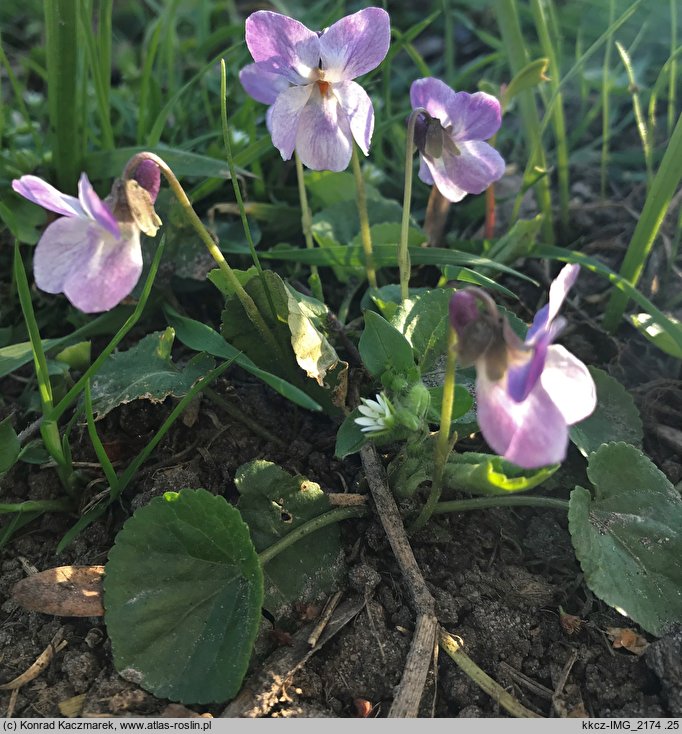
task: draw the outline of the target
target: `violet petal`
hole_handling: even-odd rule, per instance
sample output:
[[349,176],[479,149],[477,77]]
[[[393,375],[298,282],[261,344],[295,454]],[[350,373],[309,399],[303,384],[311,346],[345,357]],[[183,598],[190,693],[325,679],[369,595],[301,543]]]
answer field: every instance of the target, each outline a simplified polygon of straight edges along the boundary
[[269,105],[273,105],[279,94],[290,86],[290,83],[286,76],[268,71],[264,68],[262,64],[254,63],[246,66],[240,70],[239,75],[240,82],[247,93],[257,101]]
[[[443,158],[434,159],[426,156],[422,156],[422,161],[428,171],[433,184],[437,187],[442,196],[452,202],[457,202],[461,200],[466,196],[468,192],[460,187],[454,182],[450,173],[447,169]],[[424,179],[422,176],[422,171],[420,167],[420,178]]]
[[365,155],[368,155],[374,124],[374,114],[371,100],[363,88],[358,84],[352,81],[338,83],[333,85],[333,92],[348,119],[353,137]]
[[548,303],[537,312],[532,325],[529,329],[526,338],[526,342],[532,342],[541,331],[547,329],[555,319],[568,293],[575,282],[581,267],[577,264],[570,264],[563,267],[550,286]]
[[246,42],[254,60],[261,63],[263,70],[283,75],[294,84],[307,84],[317,72],[320,59],[320,44],[318,35],[299,22],[284,15],[270,11],[260,10],[247,17],[245,30]]
[[452,126],[451,135],[455,141],[488,140],[498,131],[501,123],[501,107],[499,101],[491,95],[481,92],[471,94],[464,92],[454,93],[454,98],[448,96],[447,111]]
[[322,94],[316,84],[313,89],[308,103],[303,109],[299,120],[295,148],[304,165],[313,170],[341,171],[346,169],[350,161],[352,152],[352,135],[348,119],[333,93]]
[[410,90],[411,105],[415,109],[419,107],[426,109],[429,114],[440,121],[444,128],[452,123],[449,115],[449,111],[455,103],[456,94],[448,85],[436,78],[430,77],[416,80],[412,83]]
[[418,173],[419,178],[427,185],[434,185],[434,180],[429,169],[428,165],[424,159],[425,158],[420,154],[420,165]]
[[292,157],[296,142],[297,131],[300,124],[301,115],[310,98],[314,84],[304,86],[293,86],[281,93],[272,107],[270,116],[271,132],[273,144],[278,148],[283,159],[288,160]]
[[60,192],[54,187],[37,176],[25,175],[12,181],[12,187],[15,192],[32,202],[48,210],[67,217],[88,217],[77,198]]
[[120,231],[117,221],[107,207],[94,190],[86,174],[82,173],[80,177],[78,186],[80,203],[87,215],[110,233],[117,239],[120,235]]
[[541,381],[543,387],[561,413],[566,424],[570,426],[586,418],[594,411],[597,401],[596,388],[594,381],[586,365],[563,347],[559,345],[551,345],[548,350]]
[[155,202],[159,192],[161,183],[161,174],[158,166],[153,160],[145,159],[139,163],[134,172],[134,179],[149,193],[152,203]]
[[485,376],[485,368],[477,366],[477,420],[484,437],[493,450],[508,460],[524,468],[536,468],[559,462],[565,458],[568,441],[568,430],[563,416],[541,384],[537,383],[524,402],[518,403],[509,396],[502,381],[490,382]]
[[320,54],[325,81],[334,82],[351,80],[377,67],[383,60],[387,54],[390,42],[390,19],[388,13],[380,8],[370,7],[343,18],[324,31],[320,38]]

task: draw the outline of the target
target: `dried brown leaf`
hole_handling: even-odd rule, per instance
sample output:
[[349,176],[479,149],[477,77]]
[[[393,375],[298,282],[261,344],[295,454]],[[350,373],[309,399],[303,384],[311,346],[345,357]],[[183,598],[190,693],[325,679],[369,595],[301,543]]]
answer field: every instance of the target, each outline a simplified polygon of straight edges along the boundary
[[93,616],[102,616],[104,612],[102,601],[102,580],[105,566],[60,566],[32,575],[17,582],[12,589],[12,599],[25,609],[58,616],[86,617]]

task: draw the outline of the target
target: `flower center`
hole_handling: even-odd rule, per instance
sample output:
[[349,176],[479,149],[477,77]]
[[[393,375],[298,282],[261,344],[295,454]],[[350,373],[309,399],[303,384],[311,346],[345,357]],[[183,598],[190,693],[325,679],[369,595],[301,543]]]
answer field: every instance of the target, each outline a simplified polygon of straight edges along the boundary
[[317,84],[321,94],[324,97],[328,97],[331,92],[331,83],[323,80],[317,80]]

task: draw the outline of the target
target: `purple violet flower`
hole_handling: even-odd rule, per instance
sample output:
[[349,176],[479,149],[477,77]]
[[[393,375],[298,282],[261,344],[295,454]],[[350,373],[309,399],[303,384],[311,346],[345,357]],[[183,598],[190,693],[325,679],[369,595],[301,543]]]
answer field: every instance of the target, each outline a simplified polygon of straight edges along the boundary
[[579,272],[579,265],[566,265],[551,285],[548,303],[536,315],[523,343],[514,333],[506,318],[501,318],[493,301],[488,294],[477,288],[467,288],[456,292],[450,302],[450,321],[458,336],[459,357],[462,364],[476,364],[477,420],[484,437],[491,448],[506,459],[524,468],[535,468],[559,462],[565,458],[568,441],[568,427],[588,417],[596,407],[596,388],[587,367],[563,347],[552,343],[567,322],[557,314]]
[[367,8],[342,19],[320,33],[313,32],[296,20],[271,11],[257,11],[246,19],[246,42],[255,63],[242,68],[239,79],[247,93],[258,101],[270,105],[266,119],[273,141],[284,160],[290,159],[295,149],[303,164],[314,170],[342,171],[349,165],[354,139],[364,153],[368,154],[374,123],[373,107],[369,96],[353,79],[377,67],[385,57],[390,43],[390,22],[388,14],[381,8]]
[[[13,190],[30,201],[62,216],[48,225],[35,248],[34,261],[34,276],[37,287],[50,294],[63,293],[76,308],[88,314],[110,310],[131,292],[139,278],[143,267],[139,228],[129,211],[115,217],[109,203],[101,200],[94,190],[86,174],[82,172],[78,186],[78,198],[62,193],[39,177],[26,175],[12,182]],[[147,192],[152,204],[158,189],[158,167],[152,163],[157,172],[142,169],[143,179],[139,182],[142,188],[146,184],[151,188]]]
[[494,136],[501,124],[501,109],[497,98],[482,92],[471,94],[464,92],[456,93],[443,82],[435,78],[423,78],[413,82],[409,91],[413,109],[423,108],[429,114],[418,120],[415,130],[415,143],[420,152],[420,179],[430,185],[435,185],[444,197],[453,202],[459,201],[469,194],[480,194],[492,183],[502,177],[505,169],[504,160],[497,151],[484,141]]

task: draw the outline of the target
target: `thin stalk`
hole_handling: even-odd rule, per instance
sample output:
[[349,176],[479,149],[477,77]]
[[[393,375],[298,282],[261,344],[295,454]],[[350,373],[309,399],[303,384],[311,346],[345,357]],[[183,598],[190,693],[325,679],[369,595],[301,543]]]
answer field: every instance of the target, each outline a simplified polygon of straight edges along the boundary
[[421,108],[414,109],[408,118],[405,151],[405,165],[404,192],[400,240],[398,250],[398,260],[400,276],[401,300],[405,301],[409,295],[409,285],[411,266],[408,244],[409,225],[413,177],[413,158],[415,149],[414,142],[415,128],[418,117],[427,111]]
[[[516,0],[497,0],[496,4],[498,24],[512,73],[516,74],[528,64],[528,57],[521,29]],[[524,90],[518,94],[519,105],[523,122],[523,130],[529,152],[529,167],[547,171],[546,157],[542,141],[540,121],[532,90]],[[543,239],[550,244],[554,242],[554,234],[552,224],[552,207],[548,176],[543,176],[537,181],[536,188],[539,205],[543,215],[542,227]]]
[[45,353],[43,348],[38,325],[33,308],[29,286],[18,243],[15,241],[14,262],[14,278],[24,319],[26,324],[33,353],[36,376],[38,384],[43,420],[40,425],[40,430],[46,449],[57,465],[57,472],[60,480],[67,492],[72,496],[75,491],[75,477],[68,455],[65,451],[64,444],[60,436],[57,424],[50,414],[53,406],[53,393]]
[[71,511],[73,507],[69,500],[61,499],[63,500],[56,499],[54,500],[42,500],[26,501],[18,503],[0,503],[0,514],[5,514],[31,512],[57,512],[62,511],[67,512]]
[[676,108],[677,82],[677,57],[676,53],[677,47],[677,7],[679,0],[670,0],[670,14],[671,36],[670,44],[671,48],[671,62],[669,72],[669,87],[667,117],[667,131],[669,137],[672,133],[675,120]]
[[81,377],[53,409],[49,412],[49,418],[56,422],[80,395],[86,384],[96,373],[102,364],[126,335],[138,321],[144,309],[151,291],[165,245],[165,237],[162,237],[153,260],[139,300],[133,312],[111,340]]
[[450,433],[456,381],[457,340],[456,331],[451,328],[449,332],[443,389],[439,430],[436,440],[433,477],[429,497],[412,527],[412,531],[417,531],[424,527],[433,513],[442,492],[442,484],[445,465],[452,448]]
[[451,0],[442,0],[443,18],[444,25],[445,67],[445,77],[446,81],[449,85],[453,85],[454,77],[455,47],[454,38],[454,32],[451,8]]
[[510,495],[509,496],[479,497],[463,500],[456,500],[440,502],[436,505],[433,511],[433,515],[445,514],[453,512],[459,512],[479,510],[494,507],[538,507],[568,511],[569,507],[569,501],[540,496]]
[[639,90],[635,79],[633,67],[628,53],[624,47],[617,41],[615,44],[625,68],[629,84],[629,89],[632,99],[635,118],[643,149],[647,173],[647,188],[650,188],[653,175],[653,154],[649,130],[642,109],[639,94]]
[[[307,249],[314,249],[314,244],[312,232],[312,216],[307,196],[303,166],[302,162],[297,152],[293,153],[295,158],[300,207],[301,207],[301,223]],[[310,265],[311,272],[308,283],[314,297],[323,302],[324,298],[321,281],[317,265]]]
[[[649,188],[644,206],[631,240],[620,272],[621,276],[635,286],[637,283],[673,196],[682,176],[682,115],[680,115],[659,167]],[[604,318],[604,328],[613,332],[620,322],[629,299],[627,295],[618,290],[611,295]]]
[[230,286],[242,304],[247,316],[274,354],[281,354],[281,349],[272,332],[266,323],[251,296],[247,293],[199,217],[194,210],[188,197],[171,168],[159,156],[146,151],[137,154],[133,157],[126,167],[122,178],[128,178],[133,175],[135,169],[141,160],[150,160],[156,163],[166,179],[173,193],[180,204],[187,218],[227,279]]
[[[268,284],[264,276],[252,236],[246,213],[240,188],[230,142],[227,111],[226,65],[224,59],[221,59],[221,116],[223,140],[232,184],[243,228],[249,247],[253,262],[263,287],[268,303],[273,321],[277,322],[278,316]],[[281,348],[278,344],[276,353],[281,353]],[[274,342],[274,337],[268,328],[268,330]]]
[[111,151],[115,146],[113,131],[110,118],[109,91],[109,82],[110,69],[105,69],[103,62],[106,63],[106,49],[101,48],[96,37],[92,26],[93,20],[91,11],[92,9],[89,3],[80,3],[80,18],[81,26],[86,45],[88,59],[92,75],[100,121],[102,137],[102,147]]
[[[610,71],[611,57],[613,45],[613,34],[609,33],[606,43],[603,64],[601,90],[602,112],[602,140],[600,186],[600,192],[602,200],[606,195],[606,183],[608,168],[608,164],[610,137],[610,96],[609,92],[610,84]],[[609,0],[609,19],[608,24],[609,28],[613,25],[615,14],[615,0]]]
[[46,0],[44,4],[45,22],[48,103],[51,145],[54,167],[58,186],[62,191],[73,192],[80,172],[83,149],[82,134],[76,113],[79,109],[77,88],[78,80],[78,46],[77,21],[78,3],[73,0]]
[[96,429],[93,411],[90,384],[89,379],[85,384],[84,397],[87,428],[91,442],[109,485],[112,490],[117,486],[119,481],[115,470],[100,439]]
[[544,7],[541,0],[531,0],[531,6],[536,28],[543,50],[543,54],[548,58],[550,74],[549,84],[555,96],[555,102],[552,115],[556,145],[557,173],[559,192],[560,216],[560,222],[563,233],[567,233],[569,220],[569,158],[562,95],[560,89],[560,70],[550,32]]
[[144,145],[149,119],[149,109],[151,85],[153,74],[154,63],[157,55],[162,28],[161,20],[157,18],[150,36],[148,42],[144,44],[145,48],[145,53],[143,66],[140,81],[139,103],[136,136],[137,145]]
[[378,286],[377,283],[369,220],[365,187],[356,146],[353,142],[352,153],[352,166],[356,187],[356,198],[360,227],[360,231],[362,246],[365,258],[365,268],[370,288],[376,290]]
[[258,555],[260,563],[264,565],[295,543],[326,526],[348,519],[366,516],[369,512],[369,508],[361,506],[349,506],[334,509],[304,523],[264,550]]
[[479,667],[476,663],[463,652],[463,641],[440,628],[439,633],[439,644],[447,654],[464,673],[511,715],[518,718],[543,718],[525,707]]

